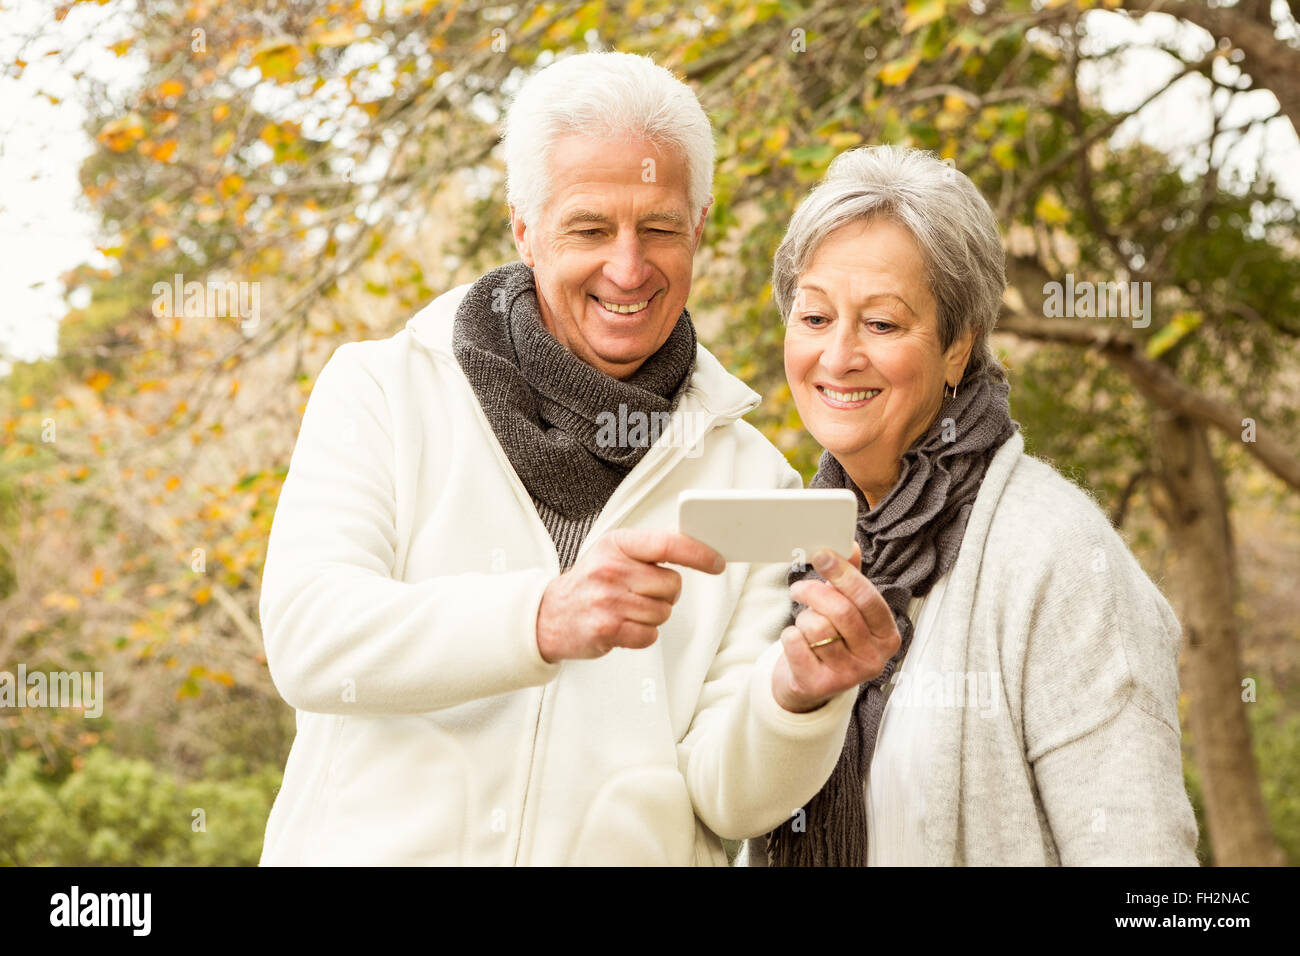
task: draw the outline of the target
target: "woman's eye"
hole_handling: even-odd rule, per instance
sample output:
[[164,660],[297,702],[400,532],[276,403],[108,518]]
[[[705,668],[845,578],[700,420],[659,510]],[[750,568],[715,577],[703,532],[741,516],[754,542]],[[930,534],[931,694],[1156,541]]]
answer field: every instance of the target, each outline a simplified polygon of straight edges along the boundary
[[828,321],[825,317],[815,314],[802,316],[802,321],[806,324],[814,328],[820,328],[824,327],[823,323]]
[[874,331],[881,332],[891,331],[895,327],[893,323],[883,320],[867,320],[866,325]]

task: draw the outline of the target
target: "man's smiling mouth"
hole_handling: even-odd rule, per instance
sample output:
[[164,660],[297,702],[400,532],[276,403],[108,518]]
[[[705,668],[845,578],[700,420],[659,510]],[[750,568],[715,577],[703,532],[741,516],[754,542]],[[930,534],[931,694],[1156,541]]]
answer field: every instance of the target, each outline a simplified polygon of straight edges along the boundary
[[593,295],[589,297],[608,312],[620,315],[631,315],[636,314],[646,309],[653,298],[631,303],[620,303],[604,300]]

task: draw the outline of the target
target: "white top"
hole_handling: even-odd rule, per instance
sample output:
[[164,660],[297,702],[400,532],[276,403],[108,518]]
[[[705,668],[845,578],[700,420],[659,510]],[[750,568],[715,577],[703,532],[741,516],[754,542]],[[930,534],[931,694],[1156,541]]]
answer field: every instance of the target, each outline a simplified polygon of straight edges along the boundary
[[914,598],[908,608],[914,629],[911,647],[889,685],[871,766],[865,785],[867,816],[869,866],[919,866],[925,863],[924,820],[929,761],[930,729],[936,717],[936,705],[942,706],[943,698],[934,688],[943,688],[938,657],[942,642],[935,632],[949,573],[944,573],[924,598]]

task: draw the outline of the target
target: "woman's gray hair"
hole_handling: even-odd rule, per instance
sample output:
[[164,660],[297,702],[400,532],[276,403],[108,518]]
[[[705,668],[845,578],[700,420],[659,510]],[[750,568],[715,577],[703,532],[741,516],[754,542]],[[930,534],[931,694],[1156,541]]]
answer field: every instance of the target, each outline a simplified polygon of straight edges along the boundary
[[660,148],[680,149],[687,165],[690,224],[693,228],[711,192],[716,149],[711,124],[691,88],[646,56],[616,52],[594,52],[565,57],[539,71],[525,82],[508,110],[503,138],[507,177],[507,200],[528,224],[537,222],[551,192],[548,162],[552,142],[560,136],[576,131],[590,138],[594,146],[611,139],[634,137],[648,140]]
[[966,375],[986,373],[1005,380],[1005,371],[993,353],[988,340],[1000,312],[1006,282],[1004,253],[994,213],[969,178],[926,151],[890,145],[854,148],[834,158],[824,178],[800,204],[774,257],[773,293],[784,322],[789,321],[799,279],[823,241],[836,230],[849,224],[882,218],[898,223],[914,237],[925,263],[928,286],[937,304],[938,331],[943,349],[968,330],[975,333]]

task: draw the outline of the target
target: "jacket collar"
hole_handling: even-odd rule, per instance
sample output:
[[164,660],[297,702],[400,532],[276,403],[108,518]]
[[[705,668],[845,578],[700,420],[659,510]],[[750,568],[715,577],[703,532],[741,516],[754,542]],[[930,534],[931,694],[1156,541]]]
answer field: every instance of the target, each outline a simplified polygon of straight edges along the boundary
[[[729,373],[707,349],[698,344],[695,367],[682,400],[693,399],[712,417],[727,420],[738,419],[759,405],[761,397],[737,378]],[[440,295],[414,315],[405,326],[415,340],[432,352],[449,360],[459,368],[452,349],[452,335],[456,310],[461,300],[473,284],[467,282]]]

